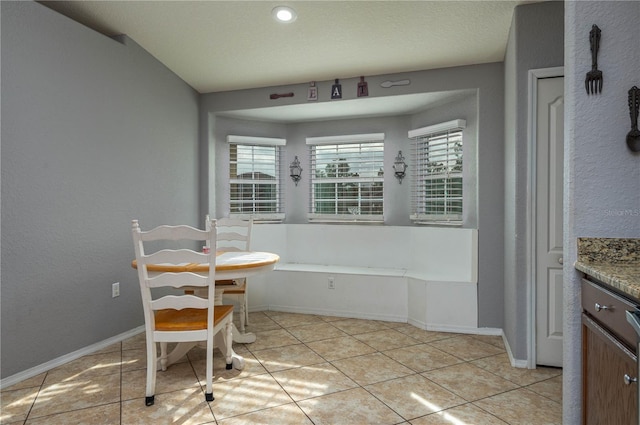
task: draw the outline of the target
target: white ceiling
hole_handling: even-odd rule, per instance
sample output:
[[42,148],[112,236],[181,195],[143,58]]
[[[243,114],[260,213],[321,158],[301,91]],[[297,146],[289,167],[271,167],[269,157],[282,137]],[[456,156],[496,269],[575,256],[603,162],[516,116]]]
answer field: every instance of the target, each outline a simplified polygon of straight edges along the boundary
[[[200,93],[205,93],[274,86],[441,68],[464,65],[503,61],[514,6],[532,1],[485,0],[463,1],[370,1],[366,0],[352,1],[130,1],[41,1],[47,6],[107,36],[126,34]],[[272,8],[283,4],[293,7],[298,13],[297,21],[288,24],[276,23],[271,16]],[[318,118],[318,112],[312,111],[323,106],[310,106],[306,108],[285,108],[285,112]],[[375,101],[366,100],[361,106],[376,109]],[[411,102],[420,100],[418,95]]]

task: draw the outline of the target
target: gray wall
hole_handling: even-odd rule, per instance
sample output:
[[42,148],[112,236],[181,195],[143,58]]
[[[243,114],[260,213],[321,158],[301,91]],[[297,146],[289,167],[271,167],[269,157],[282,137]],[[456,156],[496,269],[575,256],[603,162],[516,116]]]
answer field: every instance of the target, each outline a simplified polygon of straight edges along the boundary
[[504,319],[504,332],[515,360],[527,358],[527,321],[529,316],[527,292],[527,269],[528,255],[527,224],[526,218],[528,207],[527,178],[530,160],[527,153],[528,97],[528,70],[535,69],[562,66],[564,61],[563,52],[563,2],[548,2],[516,6],[512,22],[505,61],[505,143],[504,148],[505,180],[504,203],[505,207],[504,220]]
[[[564,227],[564,308],[563,424],[581,424],[581,310],[579,273],[572,267],[577,258],[576,238],[581,237],[607,237],[640,238],[640,155],[627,149],[625,137],[630,128],[629,108],[627,102],[628,90],[633,86],[640,86],[640,37],[637,32],[640,19],[640,1],[602,1],[584,2],[576,1],[565,4],[565,176],[564,199],[565,210]],[[588,36],[592,24],[597,24],[602,31],[598,64],[604,75],[603,93],[597,95],[587,96],[584,86],[584,78],[591,65]]]
[[[2,378],[7,377],[143,324],[137,276],[129,264],[134,255],[130,231],[130,220],[137,217],[145,228],[163,223],[198,223],[198,94],[132,41],[124,37],[122,43],[103,36],[34,2],[1,2],[1,6],[2,100],[1,322]],[[111,283],[121,282],[121,297],[111,299]]]
[[[479,315],[478,322],[481,327],[503,327],[503,214],[503,158],[504,88],[502,63],[487,64],[389,75],[366,77],[370,87],[374,88],[387,79],[393,80],[410,79],[411,85],[394,88],[390,95],[461,90],[470,89],[476,91],[477,131],[477,213],[476,218],[479,231]],[[273,106],[273,102],[269,100],[269,92],[291,92],[306,93],[307,85],[285,86],[207,94],[202,96],[200,116],[207,124],[206,128],[201,128],[203,149],[207,150],[210,159],[223,154],[214,146],[219,146],[220,138],[225,136],[226,122],[215,118],[216,113]],[[287,146],[287,156],[290,161],[294,155],[307,155],[303,137],[322,135],[317,133],[321,127],[331,134],[336,134],[337,129],[353,128],[355,120],[327,123],[309,123],[289,126],[287,136],[293,143]],[[308,194],[297,195],[288,190],[288,202],[294,203],[293,214],[288,220],[304,222]],[[390,124],[387,118],[368,131],[384,131],[392,127],[396,137],[403,137],[407,148],[406,130],[401,132],[399,124]],[[401,187],[394,182],[384,190],[396,187],[394,195],[408,203],[409,185],[404,183]],[[425,126],[431,123],[426,112],[424,116],[404,118],[407,125]],[[388,212],[395,225],[409,224],[408,219],[393,211]],[[306,95],[281,100],[278,104],[297,104],[306,103]],[[208,209],[220,213],[221,200],[213,201],[213,195],[206,198],[209,204]],[[317,82],[319,93],[329,92],[332,81]],[[216,172],[211,161],[208,183],[210,187],[216,184],[212,177]],[[344,87],[355,86],[357,79],[340,80]],[[355,98],[355,90],[351,94],[345,90],[344,99]],[[202,188],[202,193],[210,194],[215,191],[210,188]],[[394,147],[391,157],[384,160],[391,160],[397,152]],[[279,131],[269,136],[283,137]],[[300,185],[292,191],[301,191],[304,187]],[[218,156],[216,160],[220,166],[222,160]],[[374,92],[370,88],[370,96],[375,96]]]

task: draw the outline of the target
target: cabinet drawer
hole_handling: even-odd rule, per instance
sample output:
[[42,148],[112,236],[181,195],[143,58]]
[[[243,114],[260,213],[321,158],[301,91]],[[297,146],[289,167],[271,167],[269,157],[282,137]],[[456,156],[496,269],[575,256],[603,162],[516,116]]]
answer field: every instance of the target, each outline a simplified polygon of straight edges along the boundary
[[636,343],[638,336],[626,319],[626,311],[635,309],[636,305],[598,285],[584,279],[582,279],[582,304],[584,311],[607,328],[614,334],[635,351]]

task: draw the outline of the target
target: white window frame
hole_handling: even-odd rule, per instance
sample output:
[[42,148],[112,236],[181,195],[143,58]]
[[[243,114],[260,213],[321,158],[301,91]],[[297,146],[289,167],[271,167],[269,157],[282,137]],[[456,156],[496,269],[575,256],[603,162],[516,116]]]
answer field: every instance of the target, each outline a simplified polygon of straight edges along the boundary
[[[464,144],[463,130],[466,126],[466,120],[458,119],[409,131],[408,136],[412,141],[412,151],[413,167],[411,191],[411,209],[410,218],[414,223],[425,224],[462,225],[464,209],[464,189],[465,185],[463,172],[464,162],[463,148]],[[444,210],[440,213],[434,213],[426,206],[430,202],[441,203]],[[435,169],[429,165],[434,163],[433,156],[436,156],[439,169]],[[444,185],[436,186],[429,183],[438,180],[444,181]],[[440,193],[441,188],[445,193]]]
[[[228,135],[227,140],[229,147],[229,184],[228,188],[229,216],[233,218],[248,219],[252,219],[256,222],[283,222],[285,215],[284,190],[282,176],[282,167],[284,155],[284,148],[287,139],[249,136]],[[275,174],[274,179],[265,179],[255,178],[256,173],[260,173],[260,161],[254,161],[248,162],[243,165],[250,167],[251,178],[247,179],[232,176],[234,165],[231,158],[231,145],[247,147],[253,152],[261,147],[274,147],[274,153],[273,163],[266,162],[267,165],[272,165],[275,169]],[[234,194],[232,189],[234,184],[247,184],[255,186],[262,184],[275,184],[275,190],[276,198],[274,201],[276,208],[276,212],[264,212],[256,211],[256,199],[248,200],[244,200],[245,205],[251,205],[251,212],[242,212],[234,211],[232,205],[243,200],[234,198]],[[237,157],[235,166],[238,167]]]
[[[309,209],[308,220],[314,222],[347,222],[380,223],[384,222],[384,176],[383,172],[384,160],[384,133],[372,133],[340,136],[310,137],[306,139],[306,143],[309,147],[309,155],[311,166],[309,171],[310,179]],[[316,171],[318,160],[317,155],[319,151],[329,152],[335,149],[335,156],[332,161],[344,160],[345,155],[351,155],[350,173],[362,174],[367,172],[367,176],[352,175],[328,177],[320,177]],[[333,201],[334,213],[317,212],[316,184],[336,184],[335,195]],[[380,214],[362,214],[360,208],[363,203],[376,202],[376,198],[367,198],[361,197],[363,185],[379,184],[380,199],[379,197]],[[356,185],[358,194],[356,198],[341,198],[337,195],[338,191],[338,185]],[[381,150],[370,156],[353,156],[353,150],[366,151],[367,145],[381,147]],[[350,208],[350,213],[341,213],[337,211],[340,203],[348,201],[355,202],[359,205]]]

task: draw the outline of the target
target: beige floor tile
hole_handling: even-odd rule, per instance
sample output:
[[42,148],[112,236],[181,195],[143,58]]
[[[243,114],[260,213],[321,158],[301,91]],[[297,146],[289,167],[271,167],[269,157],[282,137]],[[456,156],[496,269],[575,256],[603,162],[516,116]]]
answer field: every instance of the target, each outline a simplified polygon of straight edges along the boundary
[[412,420],[411,421],[412,425],[472,425],[506,425],[507,423],[471,404],[459,406]]
[[538,382],[527,387],[528,389],[557,402],[561,402],[563,397],[562,396],[562,375],[549,379],[544,381]]
[[[214,356],[214,386],[216,380],[224,380],[244,378],[254,375],[267,373],[267,371],[257,359],[250,353],[246,353],[242,356],[244,360],[244,367],[242,370],[234,369],[226,369],[226,360],[220,356]],[[201,358],[198,360],[192,360],[192,365],[201,384],[204,386],[206,382],[206,358]]]
[[380,351],[388,350],[396,348],[405,347],[419,344],[419,341],[393,329],[387,329],[385,330],[377,331],[360,334],[354,336],[355,338]]
[[488,335],[472,335],[472,337],[479,340],[492,345],[503,350],[505,350],[505,348],[504,341],[502,336]]
[[354,335],[368,332],[372,332],[389,329],[389,326],[384,322],[368,320],[356,319],[345,319],[341,320],[332,322],[332,325],[350,335]]
[[45,372],[32,377],[28,378],[13,385],[2,389],[2,392],[35,387],[40,387],[44,381],[47,373]]
[[477,400],[517,388],[517,385],[496,375],[479,368],[468,363],[464,363],[423,373],[422,375],[458,395],[469,401]]
[[362,388],[356,388],[349,390],[331,394],[298,402],[299,406],[311,419],[315,425],[344,425],[365,424],[388,425],[402,423],[403,419],[388,407]]
[[260,350],[299,344],[301,342],[298,340],[285,329],[274,330],[255,332],[256,336],[256,342],[247,345],[247,348],[252,352]]
[[[200,384],[190,363],[179,363],[169,366],[166,371],[157,371],[156,378],[155,394],[158,394],[193,388],[200,388]],[[146,393],[146,368],[122,373],[122,400],[127,400],[144,397]]]
[[109,353],[114,352],[118,352],[122,350],[122,344],[121,342],[117,342],[97,351],[93,352],[92,355]]
[[410,420],[414,418],[466,403],[466,401],[429,380],[420,375],[409,376],[382,382],[364,387],[371,393],[405,419]]
[[87,380],[100,375],[108,375],[121,372],[121,351],[101,354],[88,355],[75,360],[53,369],[48,372],[44,382],[45,386],[55,383],[71,380]]
[[146,355],[147,357],[146,349],[142,348],[123,350],[122,353],[122,366],[121,370],[123,372],[146,368]]
[[224,419],[218,421],[218,425],[271,425],[275,424],[280,425],[314,425],[300,408],[296,404],[292,403],[284,405],[262,410],[255,412]]
[[38,394],[40,387],[32,387],[30,388],[22,388],[11,390],[2,391],[0,395],[0,424],[6,424],[14,422],[23,422],[26,418]]
[[389,328],[394,329],[400,328],[405,326],[408,324],[405,322],[392,322],[386,321],[385,323]]
[[431,331],[424,330],[412,325],[408,324],[403,324],[398,326],[394,327],[394,329],[407,335],[421,342],[429,342],[441,340],[450,338],[460,336],[460,334],[450,333]]
[[25,425],[64,425],[75,424],[98,425],[111,425],[120,423],[120,411],[121,407],[119,402],[115,403],[61,413],[55,415],[32,419],[26,421]]
[[267,374],[263,374],[241,379],[221,380],[217,380],[214,385],[214,394],[215,400],[211,404],[216,419],[219,420],[268,408],[290,403],[293,401],[271,375]]
[[255,333],[256,332],[280,329],[281,327],[280,325],[271,319],[263,312],[249,313],[249,325],[246,325],[246,331]]
[[142,333],[2,390],[0,420],[1,424],[130,424],[165,423],[221,425],[246,424],[392,424],[397,425],[464,424],[538,424],[559,423],[561,415],[562,369],[540,368],[532,371],[510,367],[501,337],[425,331],[409,324],[279,312],[251,312],[247,331],[256,333],[257,341],[251,344],[234,343],[234,350],[246,360],[244,370],[227,370],[224,357],[217,350],[214,356],[214,402],[206,403],[204,395],[207,350],[196,347],[165,372],[158,371],[155,406],[145,407],[146,365],[145,337]]
[[404,366],[392,359],[380,353],[371,354],[334,361],[333,365],[358,384],[363,386],[375,383],[413,374],[412,370]]
[[320,356],[303,344],[289,346],[257,351],[254,355],[269,372],[276,372],[282,370],[322,363],[326,361]]
[[483,358],[470,362],[475,365],[513,382],[521,386],[525,386],[537,382],[546,380],[555,376],[561,375],[562,370],[558,368],[539,367],[535,369],[517,368],[511,366],[508,356],[506,353]]
[[326,321],[321,323],[294,327],[288,329],[290,333],[296,337],[299,340],[305,343],[315,341],[334,338],[347,336],[348,335]]
[[420,344],[408,347],[400,348],[382,352],[386,355],[417,372],[424,372],[460,363],[463,361],[456,357],[442,351],[428,344]]
[[45,383],[39,393],[28,418],[30,419],[65,412],[119,402],[120,400],[120,373],[95,376],[88,379],[67,380],[63,382],[49,384]]
[[349,378],[329,363],[320,364],[292,369],[274,373],[273,376],[289,395],[296,401],[302,400],[354,388],[358,386],[354,381]]
[[122,350],[135,349],[140,349],[140,348],[144,350],[146,346],[146,335],[144,331],[140,333],[123,341],[122,342]]
[[517,389],[475,402],[474,404],[512,425],[558,425],[562,424],[562,405],[525,388]]
[[332,361],[372,353],[376,351],[375,349],[359,341],[353,337],[349,336],[345,337],[335,338],[312,342],[305,344],[328,361]]
[[145,424],[162,425],[166,424],[195,425],[208,423],[215,424],[215,419],[209,405],[205,400],[204,393],[199,386],[187,389],[166,393],[156,394],[154,406],[146,406],[144,397],[126,401],[122,403],[122,416],[121,425],[138,425]]
[[461,358],[466,361],[469,361],[484,357],[490,356],[503,353],[504,350],[469,336],[457,336],[457,337],[436,341],[430,342],[431,345],[443,351]]
[[336,321],[345,320],[345,317],[335,316],[320,316],[324,322],[332,322]]
[[282,327],[289,328],[306,325],[313,324],[323,323],[325,321],[319,316],[308,314],[301,314],[282,312],[275,312],[269,316],[271,320],[275,321],[277,323]]

